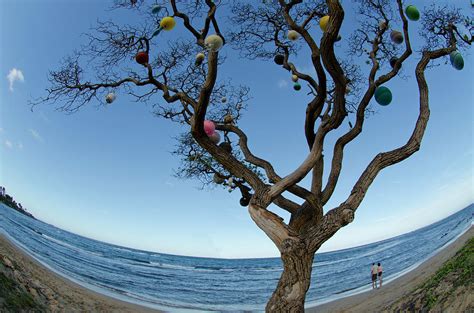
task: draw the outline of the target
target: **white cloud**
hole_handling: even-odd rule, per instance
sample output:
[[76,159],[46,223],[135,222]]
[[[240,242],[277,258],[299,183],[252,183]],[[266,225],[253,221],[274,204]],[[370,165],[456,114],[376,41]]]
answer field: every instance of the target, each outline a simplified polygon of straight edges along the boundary
[[33,129],[29,129],[29,131],[34,138],[39,142],[44,142],[44,140],[37,131]]
[[278,87],[281,88],[286,88],[288,86],[288,82],[287,81],[282,79],[283,80],[279,80],[278,83]]
[[11,149],[13,145],[12,144],[9,140],[5,140],[5,142],[4,143],[7,148]]
[[19,70],[15,68],[12,68],[7,76],[7,78],[9,82],[9,88],[13,93],[13,85],[16,81],[23,82],[24,82],[24,76],[21,70]]
[[17,146],[19,150],[20,148],[20,150],[23,149],[24,146],[23,146],[22,142],[18,142]]

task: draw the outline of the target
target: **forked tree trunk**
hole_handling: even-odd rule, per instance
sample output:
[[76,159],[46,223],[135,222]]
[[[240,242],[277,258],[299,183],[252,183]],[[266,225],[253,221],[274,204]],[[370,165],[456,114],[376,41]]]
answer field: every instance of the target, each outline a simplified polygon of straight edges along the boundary
[[291,312],[297,313],[304,312],[305,297],[310,285],[312,266],[314,254],[306,250],[304,246],[299,246],[289,253],[282,253],[282,258],[284,269],[276,289],[266,306],[266,312]]

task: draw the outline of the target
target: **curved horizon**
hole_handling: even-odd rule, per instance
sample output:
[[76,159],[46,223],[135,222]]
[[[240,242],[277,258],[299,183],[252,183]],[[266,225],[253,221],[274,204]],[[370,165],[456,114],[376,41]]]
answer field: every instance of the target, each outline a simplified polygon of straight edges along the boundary
[[[181,254],[173,254],[160,251],[138,249],[138,248],[113,243],[75,233],[66,229],[61,228],[57,226],[46,222],[36,218],[34,218],[41,222],[77,236],[82,237],[86,239],[95,241],[117,247],[142,252],[156,253],[166,255],[180,257],[199,258],[223,260],[245,260],[268,259],[279,259],[279,256],[255,257],[231,258],[220,257],[202,256],[189,255]],[[361,248],[373,244],[381,243],[402,236],[418,231],[433,225],[451,217],[452,216],[464,210],[474,206],[474,202],[465,207],[458,210],[450,214],[449,215],[431,223],[409,231],[390,237],[385,238],[371,242],[362,244],[339,249],[333,250],[318,251],[316,254],[320,254],[336,252],[341,252],[352,249]]]

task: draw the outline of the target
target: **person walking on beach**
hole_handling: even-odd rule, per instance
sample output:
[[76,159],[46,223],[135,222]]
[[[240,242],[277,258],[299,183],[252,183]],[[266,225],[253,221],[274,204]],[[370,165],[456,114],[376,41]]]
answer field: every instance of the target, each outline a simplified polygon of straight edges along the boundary
[[383,269],[381,265],[381,263],[378,263],[377,269],[378,269],[379,284],[379,288],[382,287],[382,279]]
[[378,266],[373,263],[371,269],[372,285],[373,289],[377,288],[377,280]]

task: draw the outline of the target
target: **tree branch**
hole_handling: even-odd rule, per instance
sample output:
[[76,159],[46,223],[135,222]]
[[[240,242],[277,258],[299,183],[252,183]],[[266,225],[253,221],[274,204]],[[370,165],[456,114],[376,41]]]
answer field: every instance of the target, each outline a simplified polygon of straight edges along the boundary
[[401,162],[419,150],[430,115],[429,107],[428,86],[425,77],[425,69],[430,61],[447,55],[451,52],[455,50],[455,42],[453,41],[451,47],[436,50],[423,52],[422,58],[418,63],[416,69],[416,76],[419,92],[420,112],[413,132],[406,144],[396,149],[384,153],[380,153],[372,160],[354,186],[348,199],[339,206],[326,214],[336,214],[338,223],[341,227],[352,221],[354,213],[363,199],[367,190],[381,170],[391,165]]
[[[270,182],[273,183],[280,181],[282,179],[275,171],[271,163],[265,160],[255,156],[248,147],[247,138],[246,134],[239,128],[233,125],[218,124],[217,129],[228,131],[236,134],[239,138],[239,145],[245,157],[245,160],[265,170],[265,172]],[[295,184],[296,185],[288,187],[288,191],[301,198],[304,199],[310,203],[316,203],[316,198],[311,192],[304,188]]]
[[[382,37],[386,30],[386,26],[379,29],[372,45],[372,50],[370,56],[373,64],[369,75],[369,86],[358,106],[355,126],[338,139],[334,147],[332,165],[327,184],[322,193],[322,203],[326,204],[334,192],[339,177],[342,169],[343,155],[344,149],[347,144],[355,139],[362,132],[366,109],[374,95],[376,87],[390,80],[397,75],[403,63],[412,53],[409,35],[408,34],[408,22],[404,15],[401,0],[397,0],[400,15],[403,22],[403,29],[405,37],[405,51],[396,63],[393,69],[388,73],[382,76],[375,82],[375,76],[379,68],[379,64],[376,57],[379,46],[382,41]],[[382,8],[381,8],[383,17],[385,15]]]
[[285,242],[289,240],[297,240],[297,235],[283,222],[282,218],[271,212],[267,210],[252,204],[250,204],[248,209],[251,217],[258,227],[262,229],[267,235],[276,245],[280,252],[284,252],[285,248]]

